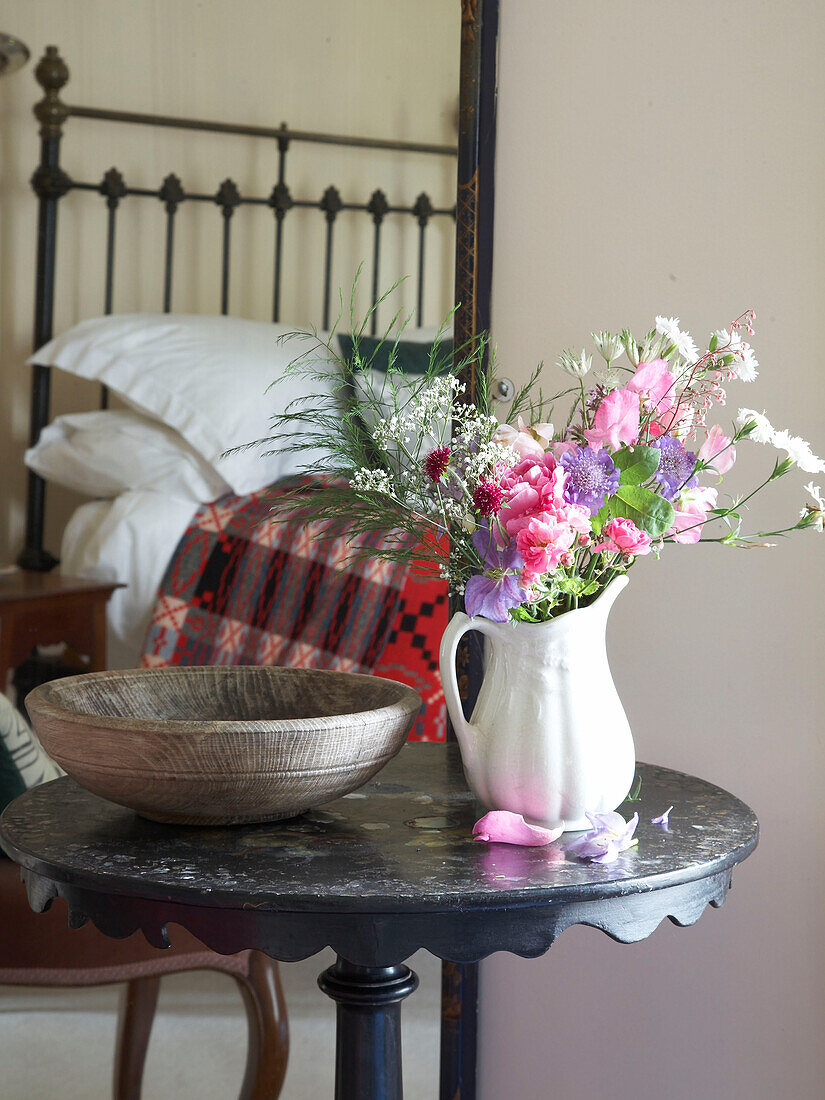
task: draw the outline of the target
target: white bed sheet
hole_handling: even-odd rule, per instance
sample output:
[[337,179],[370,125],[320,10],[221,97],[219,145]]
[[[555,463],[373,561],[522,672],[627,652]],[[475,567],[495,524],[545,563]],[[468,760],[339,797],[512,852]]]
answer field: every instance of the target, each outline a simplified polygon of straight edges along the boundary
[[96,501],[80,506],[72,516],[64,532],[61,549],[61,570],[64,574],[121,582],[127,586],[113,593],[107,608],[107,666],[114,669],[137,667],[159,585],[176,546],[198,506],[190,500],[182,500],[151,491],[128,491],[111,500]]

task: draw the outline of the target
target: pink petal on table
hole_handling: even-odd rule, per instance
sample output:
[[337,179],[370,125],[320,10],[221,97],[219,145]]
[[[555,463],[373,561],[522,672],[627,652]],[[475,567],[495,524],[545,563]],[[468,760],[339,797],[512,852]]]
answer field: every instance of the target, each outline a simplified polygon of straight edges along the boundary
[[491,811],[478,820],[473,827],[473,836],[475,840],[529,846],[543,846],[551,843],[563,833],[563,827],[551,830],[527,823],[522,815],[507,811]]

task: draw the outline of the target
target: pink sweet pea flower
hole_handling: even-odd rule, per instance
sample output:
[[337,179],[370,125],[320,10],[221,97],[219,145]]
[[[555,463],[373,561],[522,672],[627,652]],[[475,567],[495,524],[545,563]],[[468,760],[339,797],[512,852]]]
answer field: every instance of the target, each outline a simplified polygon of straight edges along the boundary
[[516,538],[516,546],[525,561],[523,579],[525,584],[531,584],[535,578],[545,573],[555,571],[575,541],[576,533],[570,525],[560,521],[550,514],[540,516],[532,516],[518,532]]
[[633,444],[638,440],[639,430],[640,398],[637,394],[628,389],[612,390],[604,399],[595,413],[592,427],[583,433],[591,447],[597,450],[603,446],[616,451],[622,444]]
[[496,431],[494,440],[511,447],[523,459],[531,456],[542,457],[549,446],[554,432],[554,426],[550,423],[542,423],[530,426],[526,425],[521,417],[518,417],[518,428],[505,424],[500,425]]
[[736,457],[736,449],[730,446],[731,438],[726,436],[718,425],[713,425],[707,434],[706,440],[702,444],[697,453],[698,458],[702,461],[712,464],[720,475],[727,473],[735,463]]
[[673,409],[675,402],[674,391],[675,379],[665,360],[657,359],[647,363],[640,363],[626,388],[638,394],[643,406],[653,412],[660,418],[664,418]]
[[478,841],[503,843],[530,846],[543,846],[551,843],[563,833],[563,827],[551,830],[529,824],[524,819],[522,815],[507,811],[491,811],[476,822],[472,830],[474,839]]
[[576,444],[570,442],[559,441],[552,443],[552,452],[557,461],[563,454],[576,449]]
[[703,525],[710,509],[716,506],[717,498],[717,489],[713,487],[698,486],[682,491],[674,504],[675,514],[673,527],[667,532],[666,537],[677,543],[686,544],[696,544],[699,540]]
[[602,528],[602,541],[594,547],[594,552],[618,553],[625,557],[633,557],[645,555],[650,553],[651,541],[650,536],[645,532],[640,530],[630,519],[619,517],[611,520]]

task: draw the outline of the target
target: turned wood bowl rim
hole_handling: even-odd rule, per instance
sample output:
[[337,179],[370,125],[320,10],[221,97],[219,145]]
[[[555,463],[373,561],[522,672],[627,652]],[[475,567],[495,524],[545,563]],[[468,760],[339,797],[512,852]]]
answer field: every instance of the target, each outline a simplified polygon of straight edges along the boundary
[[[291,668],[286,666],[248,665],[212,665],[208,666],[169,666],[101,671],[60,678],[37,686],[26,696],[25,703],[33,721],[39,717],[106,730],[121,730],[137,734],[156,734],[165,732],[190,733],[202,736],[207,733],[258,734],[313,732],[319,733],[349,727],[357,719],[359,726],[375,725],[418,713],[422,701],[418,691],[390,678],[338,670]],[[396,689],[396,698],[379,707],[308,717],[257,719],[240,719],[198,718],[182,719],[146,718],[124,715],[101,715],[71,708],[52,701],[49,695],[78,682],[150,678],[154,676],[173,675],[189,677],[212,675],[217,671],[220,675],[231,676],[234,670],[264,670],[275,669],[289,673],[306,673],[380,683]]]

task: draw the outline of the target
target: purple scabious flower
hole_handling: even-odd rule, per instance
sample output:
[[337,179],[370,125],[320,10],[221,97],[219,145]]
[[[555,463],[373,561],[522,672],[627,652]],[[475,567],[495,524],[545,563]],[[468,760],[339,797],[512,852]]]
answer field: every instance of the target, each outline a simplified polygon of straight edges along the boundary
[[697,463],[697,456],[692,452],[687,452],[680,440],[668,434],[664,434],[649,445],[660,451],[659,464],[654,476],[661,489],[661,495],[670,501],[674,500],[681,490],[691,488],[697,483],[697,477],[692,475]]
[[508,611],[522,603],[528,594],[521,588],[517,572],[523,568],[525,562],[512,541],[504,548],[498,547],[488,524],[480,525],[473,536],[473,543],[484,562],[484,572],[471,576],[466,585],[464,599],[466,613],[471,617],[479,615],[496,622],[505,622],[508,618]]
[[561,455],[559,461],[568,475],[564,491],[564,497],[568,502],[579,504],[588,508],[593,517],[605,503],[606,498],[614,494],[619,487],[620,474],[606,449],[595,450],[588,446],[574,448]]

